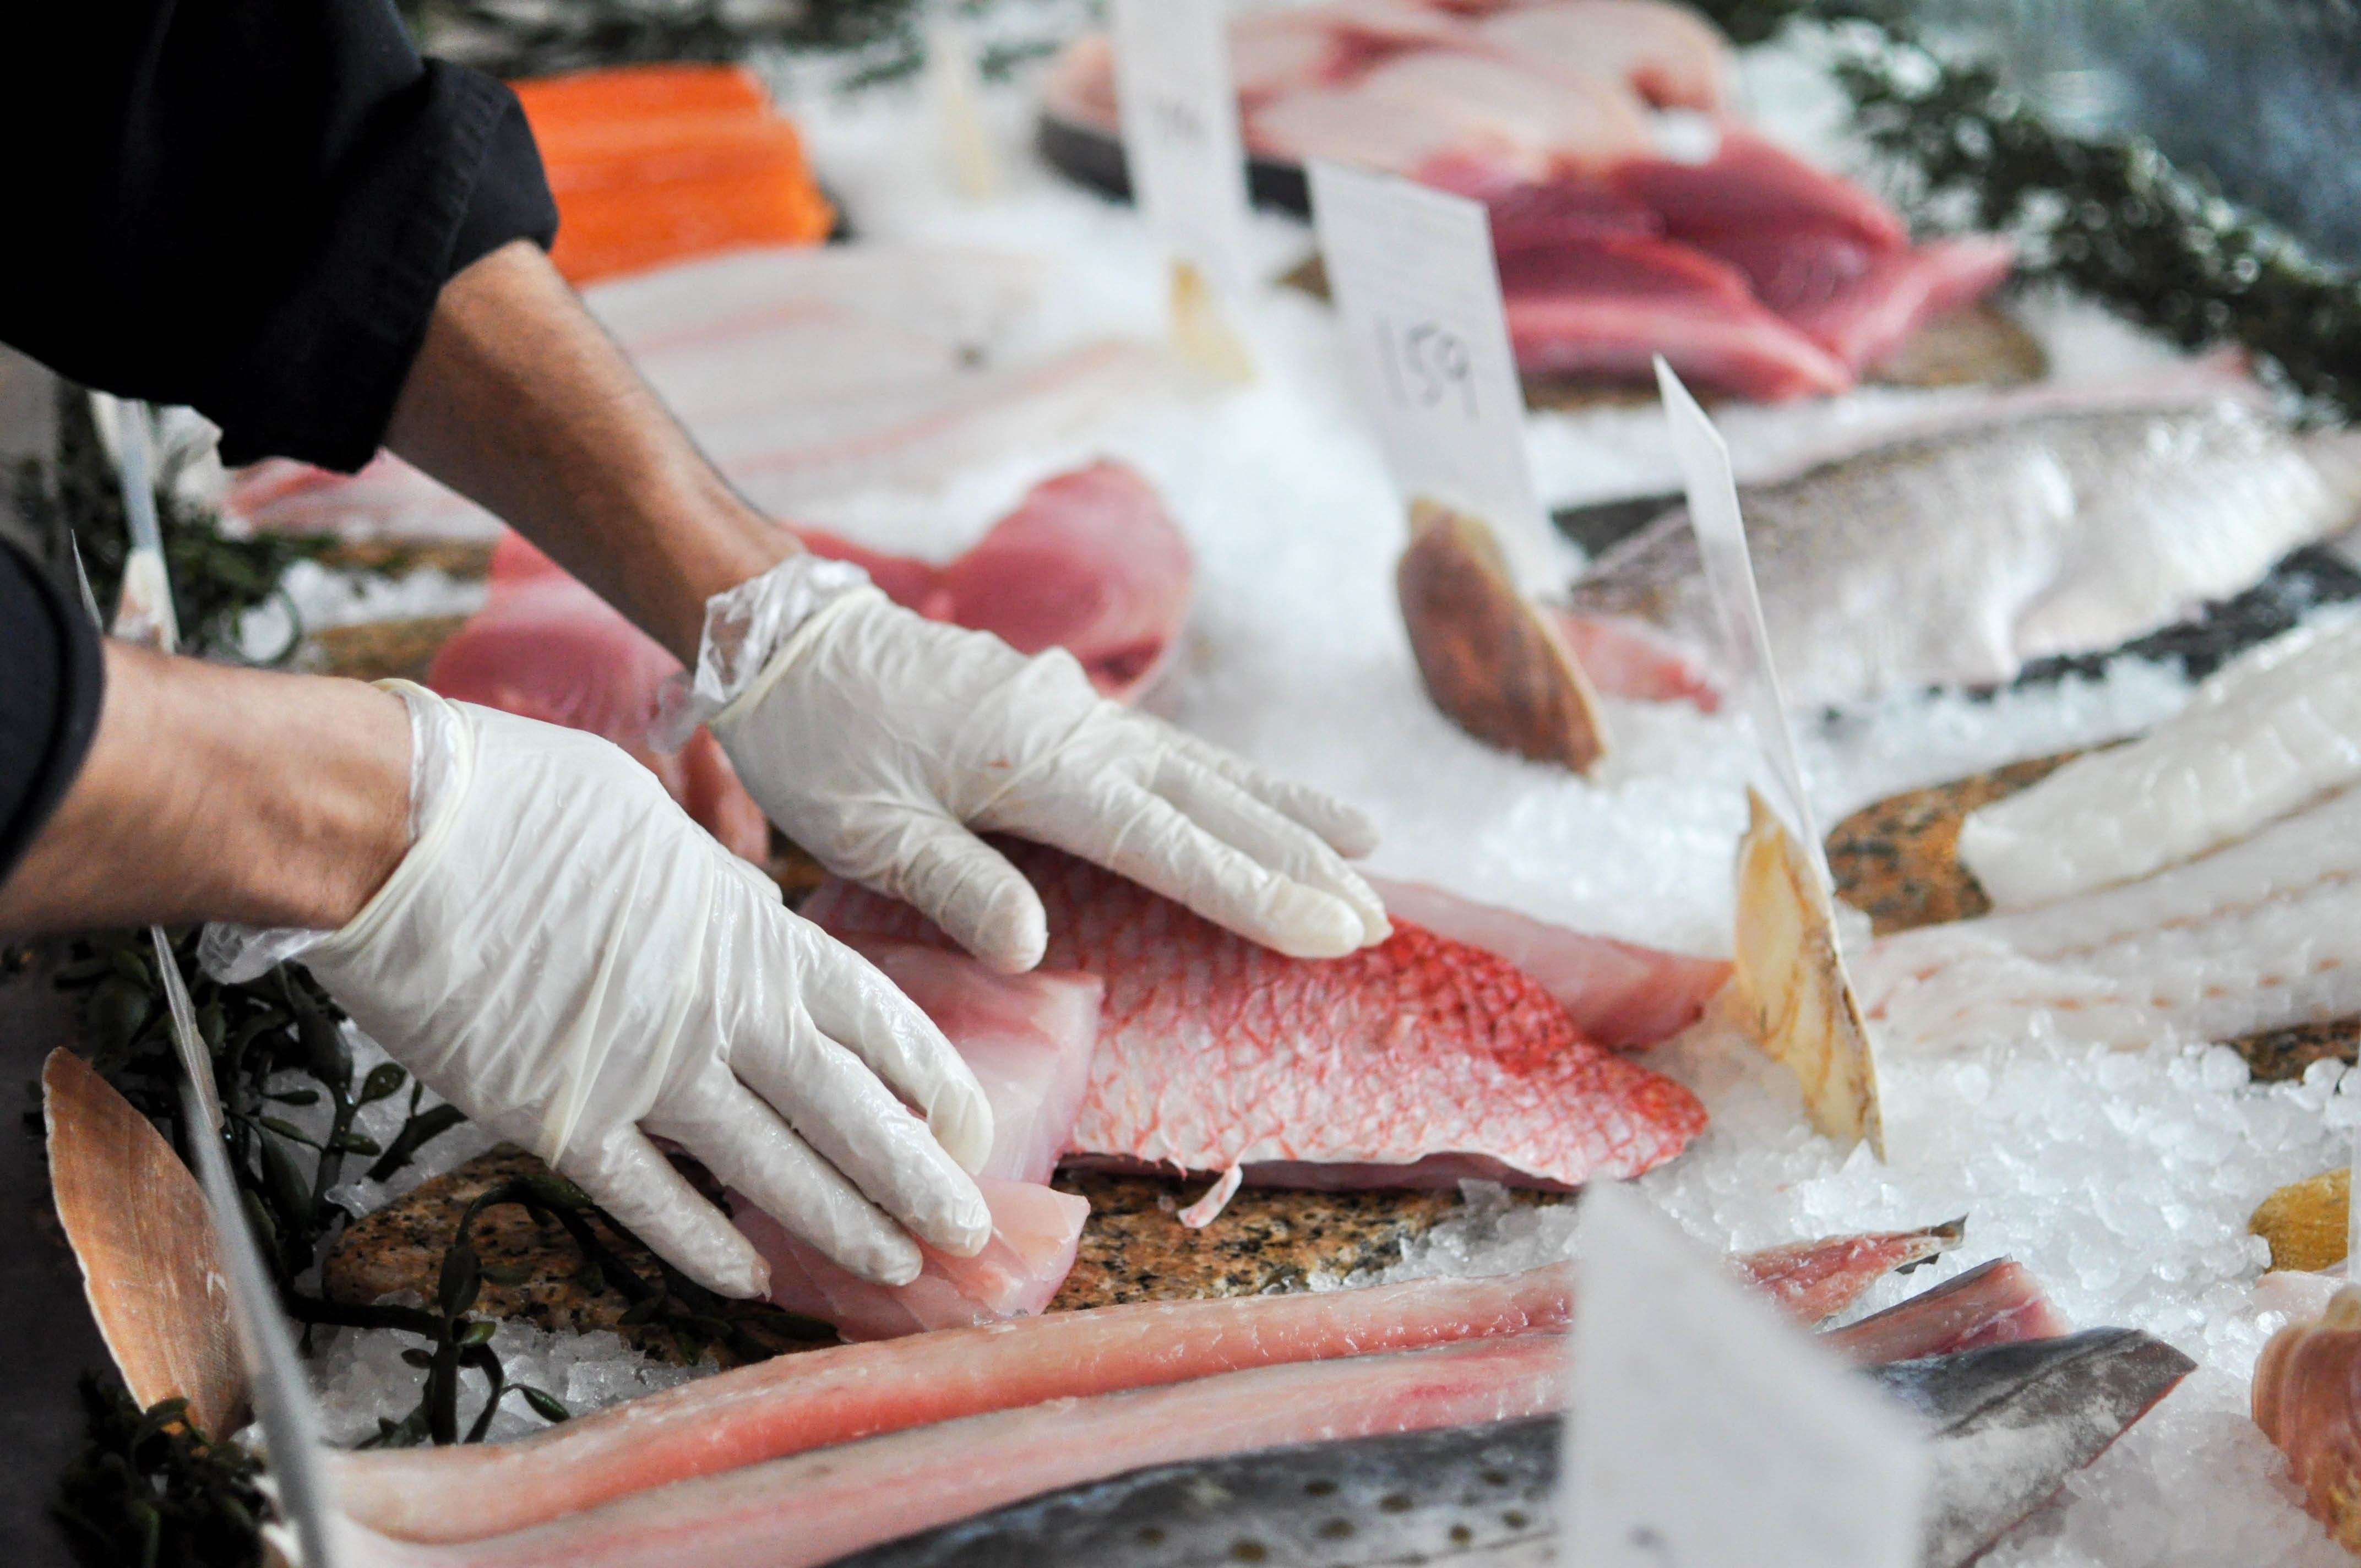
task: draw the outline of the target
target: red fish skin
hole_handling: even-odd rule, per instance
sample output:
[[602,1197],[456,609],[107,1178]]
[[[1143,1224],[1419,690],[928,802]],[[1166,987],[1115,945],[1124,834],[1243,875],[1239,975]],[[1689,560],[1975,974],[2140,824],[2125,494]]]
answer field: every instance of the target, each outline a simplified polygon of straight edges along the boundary
[[1497,1421],[1555,1410],[1563,1399],[1565,1346],[1561,1334],[1538,1333],[1407,1352],[1256,1368],[1154,1388],[1005,1410],[713,1475],[502,1536],[437,1547],[352,1533],[347,1558],[359,1568],[615,1568],[668,1563],[813,1568],[853,1551],[1029,1497],[1141,1468],[1282,1445]]
[[1609,695],[1646,701],[1688,701],[1707,714],[1718,711],[1720,695],[1713,675],[1697,656],[1656,628],[1635,617],[1577,614],[1560,606],[1546,606],[1545,610],[1596,689]]
[[[1039,845],[995,840],[1042,895],[1050,928],[1046,964],[1095,974],[1108,986],[1097,1055],[1071,1151],[1196,1174],[1261,1166],[1360,1166],[1374,1185],[1400,1185],[1406,1168],[1432,1157],[1496,1162],[1505,1179],[1527,1185],[1572,1188],[1597,1175],[1631,1177],[1675,1155],[1705,1126],[1705,1110],[1682,1085],[1621,1059],[1583,1036],[1554,997],[1503,959],[1400,921],[1389,941],[1334,961],[1293,960],[1233,935],[1113,873]],[[944,943],[945,939],[908,907],[838,881],[815,893],[803,912],[828,930]]]
[[[783,1356],[648,1396],[506,1444],[346,1453],[337,1457],[339,1488],[351,1516],[379,1532],[422,1541],[467,1540],[521,1529],[634,1492],[835,1443],[1002,1409],[1186,1380],[1251,1367],[1563,1329],[1574,1310],[1572,1266],[1557,1264],[1502,1277],[1423,1279],[1341,1291],[1126,1304]],[[1931,1232],[1804,1243],[1732,1260],[1797,1322],[1807,1324],[1848,1305]]]

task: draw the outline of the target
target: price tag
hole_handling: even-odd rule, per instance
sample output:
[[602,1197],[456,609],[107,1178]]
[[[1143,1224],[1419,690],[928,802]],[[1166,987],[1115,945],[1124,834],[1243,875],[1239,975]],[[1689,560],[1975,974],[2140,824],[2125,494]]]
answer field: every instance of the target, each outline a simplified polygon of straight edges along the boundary
[[1218,0],[1115,0],[1112,16],[1122,137],[1132,192],[1140,209],[1180,253],[1224,288],[1236,290],[1244,281],[1246,203],[1245,164],[1224,8]]
[[1308,169],[1320,249],[1345,338],[1398,485],[1408,498],[1427,498],[1480,519],[1492,528],[1525,591],[1558,587],[1554,546],[1534,495],[1526,453],[1521,390],[1510,343],[1486,209],[1478,203],[1390,176],[1314,159]]
[[1585,1190],[1578,1230],[1577,1310],[1572,1332],[1565,1472],[1559,1488],[1560,1530],[1573,1568],[1913,1568],[1932,1465],[1925,1436],[1914,1421],[1744,1287],[1642,1197],[1603,1180]]

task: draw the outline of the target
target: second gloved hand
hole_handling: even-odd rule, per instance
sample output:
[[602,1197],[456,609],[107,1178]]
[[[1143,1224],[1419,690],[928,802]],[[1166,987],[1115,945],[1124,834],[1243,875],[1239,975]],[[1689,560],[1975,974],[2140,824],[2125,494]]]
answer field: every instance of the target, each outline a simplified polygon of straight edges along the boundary
[[972,1255],[989,1240],[991,1217],[969,1173],[989,1152],[992,1113],[974,1077],[933,1024],[859,956],[785,910],[768,878],[725,850],[679,810],[652,774],[604,740],[400,687],[412,712],[414,844],[386,884],[349,925],[305,949],[302,959],[360,1027],[423,1081],[500,1136],[532,1149],[692,1278],[731,1297],[761,1294],[768,1267],[745,1238],[668,1163],[651,1138],[668,1138],[852,1273],[887,1284],[907,1283],[923,1263],[912,1234],[957,1255]]
[[[976,832],[1005,830],[1099,862],[1245,936],[1296,957],[1339,957],[1389,934],[1381,902],[1343,861],[1374,846],[1374,828],[1363,815],[1317,792],[1276,778],[1218,748],[1096,695],[1072,656],[1058,649],[1027,658],[994,636],[923,619],[867,587],[840,587],[813,608],[807,583],[843,567],[800,556],[713,602],[697,689],[701,697],[732,696],[709,720],[744,784],[776,824],[832,871],[911,903],[983,961],[1007,971],[1031,968],[1047,946],[1046,915],[1030,884]],[[793,609],[766,618],[785,637],[763,636],[764,611],[785,600]]]

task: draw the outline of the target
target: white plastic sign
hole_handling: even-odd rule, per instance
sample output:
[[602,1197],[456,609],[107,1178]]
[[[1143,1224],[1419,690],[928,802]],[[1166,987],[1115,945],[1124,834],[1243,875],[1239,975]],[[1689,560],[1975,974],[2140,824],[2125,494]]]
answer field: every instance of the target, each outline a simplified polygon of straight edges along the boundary
[[1246,204],[1245,161],[1227,41],[1226,16],[1219,0],[1115,0],[1112,16],[1122,137],[1132,192],[1140,210],[1182,255],[1227,289],[1244,282]]
[[1522,393],[1510,347],[1487,212],[1481,203],[1401,179],[1316,159],[1308,167],[1321,257],[1347,346],[1398,485],[1407,498],[1427,498],[1478,517],[1491,527],[1526,589],[1552,587],[1553,546],[1535,498],[1525,447]]
[[1725,656],[1774,774],[1790,828],[1803,847],[1825,893],[1833,887],[1822,843],[1812,817],[1782,688],[1773,662],[1727,446],[1712,422],[1660,355],[1653,364],[1675,451],[1685,477],[1688,510],[1708,588],[1722,627]]
[[1914,1568],[1932,1464],[1924,1435],[1914,1420],[1746,1288],[1642,1197],[1603,1180],[1586,1190],[1578,1231],[1577,1303],[1572,1332],[1565,1471],[1559,1485],[1560,1536],[1571,1568]]

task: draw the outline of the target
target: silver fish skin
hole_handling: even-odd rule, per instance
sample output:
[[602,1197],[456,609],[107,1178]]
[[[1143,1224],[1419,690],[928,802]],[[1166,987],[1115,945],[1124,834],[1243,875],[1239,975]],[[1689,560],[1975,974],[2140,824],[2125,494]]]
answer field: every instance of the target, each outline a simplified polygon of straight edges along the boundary
[[[1224,1568],[1242,1563],[1320,1568],[1447,1563],[1455,1568],[1542,1568],[1556,1560],[1554,1495],[1564,1424],[1546,1415],[1478,1426],[1291,1447],[1149,1470],[1047,1496],[843,1558],[833,1568]],[[1955,1568],[1974,1561],[2162,1398],[2194,1365],[2172,1347],[2135,1330],[2103,1329],[1869,1368],[1863,1374],[1928,1423],[1936,1464],[1921,1568]]]
[[[2049,413],[1896,442],[1741,496],[1776,666],[1792,700],[1843,703],[1908,686],[2005,683],[2031,659],[2109,650],[2252,585],[2287,553],[2341,532],[2361,515],[2361,432],[2292,433],[2246,399],[2224,398],[2199,407]],[[1686,510],[1676,509],[1604,553],[1567,595],[1576,615],[1635,617],[1654,623],[1712,657],[1719,636]]]

